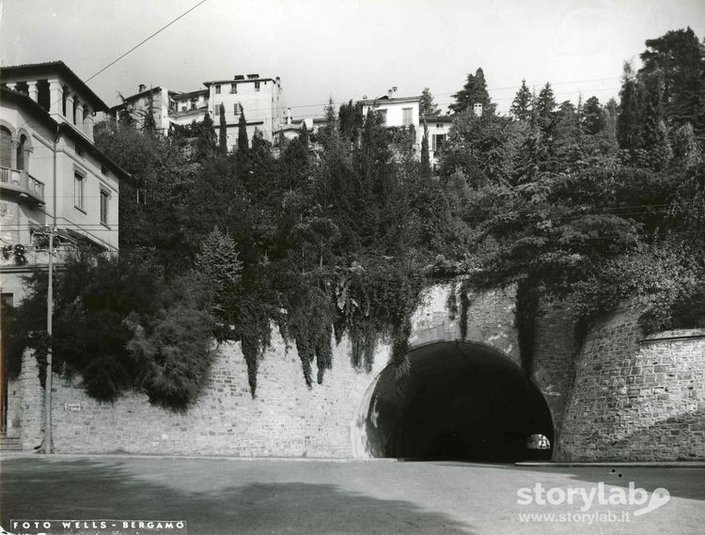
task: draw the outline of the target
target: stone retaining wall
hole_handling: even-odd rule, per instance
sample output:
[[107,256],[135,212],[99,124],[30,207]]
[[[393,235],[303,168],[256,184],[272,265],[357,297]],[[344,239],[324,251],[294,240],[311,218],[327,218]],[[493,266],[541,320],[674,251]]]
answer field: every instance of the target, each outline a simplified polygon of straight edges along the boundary
[[[149,404],[145,394],[127,393],[114,403],[100,403],[88,397],[81,388],[77,378],[74,382],[56,378],[53,389],[53,439],[55,451],[59,453],[113,453],[268,456],[350,457],[363,454],[354,450],[355,431],[360,415],[366,413],[365,395],[388,362],[389,346],[381,345],[376,354],[373,370],[369,373],[354,369],[349,362],[350,346],[346,340],[334,349],[333,369],[326,373],[323,384],[306,388],[299,358],[295,349],[287,347],[277,332],[273,332],[271,345],[260,364],[256,399],[251,399],[245,362],[238,343],[223,345],[211,371],[210,383],[201,396],[185,413],[174,413]],[[519,361],[513,313],[514,293],[512,289],[473,296],[467,331],[470,339],[492,345]],[[425,292],[424,301],[413,318],[412,344],[459,339],[458,323],[450,320],[446,304],[452,285],[438,285]],[[22,445],[29,452],[41,443],[43,390],[40,386],[34,359],[29,355],[24,362],[20,380],[22,399]]]
[[638,327],[638,313],[623,309],[604,318],[589,330],[577,361],[575,382],[570,396],[555,459],[562,461],[652,461],[705,459],[705,330],[673,331],[644,338]]

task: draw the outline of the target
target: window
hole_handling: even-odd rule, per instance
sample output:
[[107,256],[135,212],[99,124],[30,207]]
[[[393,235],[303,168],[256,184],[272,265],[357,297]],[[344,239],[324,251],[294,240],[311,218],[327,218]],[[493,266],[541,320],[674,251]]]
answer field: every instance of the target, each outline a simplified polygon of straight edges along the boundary
[[261,82],[258,81],[254,82],[254,90],[257,92],[261,91],[260,90],[260,83]]
[[231,86],[230,93],[235,94],[237,93],[237,84],[235,83],[231,83]]
[[387,111],[388,110],[385,109],[381,110],[377,110],[376,112],[379,118],[382,125],[385,126],[387,125]]
[[74,175],[74,204],[77,209],[83,210],[84,192],[85,175],[75,170]]
[[188,107],[187,104],[183,104],[181,107],[181,111],[187,111]]
[[146,189],[144,188],[137,188],[136,191],[136,202],[137,204],[146,205]]
[[221,86],[219,85],[215,85],[215,94],[220,94],[221,92]]
[[17,147],[16,156],[16,168],[19,170],[26,170],[25,152],[26,150],[27,138],[24,134],[20,136],[20,141]]
[[195,110],[197,107],[197,101],[196,99],[192,99],[191,102],[191,110]]
[[100,194],[100,223],[107,226],[108,222],[108,213],[110,193],[105,190],[101,189]]
[[441,152],[445,141],[446,135],[447,134],[437,134],[433,136],[433,151],[436,152]]
[[412,125],[413,115],[413,109],[411,108],[404,108],[402,109],[403,117],[403,124],[404,126],[408,126]]
[[221,114],[220,113],[221,104],[219,104],[215,106],[214,114],[217,116]]
[[240,112],[241,107],[239,103],[235,103],[234,105],[234,109],[233,111],[234,115],[238,115]]
[[12,164],[12,134],[9,129],[4,127],[0,127],[0,166],[7,168],[11,168]]

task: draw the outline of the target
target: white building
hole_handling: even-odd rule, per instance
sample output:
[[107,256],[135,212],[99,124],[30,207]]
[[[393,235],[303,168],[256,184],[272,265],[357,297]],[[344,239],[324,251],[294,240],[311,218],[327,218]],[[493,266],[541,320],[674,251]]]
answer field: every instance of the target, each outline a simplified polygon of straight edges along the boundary
[[148,115],[151,112],[153,118],[155,129],[164,135],[168,135],[170,120],[170,112],[172,108],[172,99],[175,94],[160,86],[148,89],[145,85],[140,84],[138,92],[127,97],[123,97],[122,103],[109,109],[108,113],[115,119],[119,119],[122,114],[127,114],[135,124],[140,126],[144,125]]
[[171,100],[169,120],[170,124],[183,126],[187,126],[195,122],[201,122],[205,119],[205,115],[209,108],[208,93],[208,89],[203,89],[185,93],[172,93]]
[[256,131],[260,133],[266,141],[273,142],[273,134],[281,129],[286,120],[286,110],[281,82],[279,77],[271,78],[262,77],[258,74],[236,75],[233,79],[208,81],[203,83],[208,89],[208,108],[217,131],[220,124],[220,106],[223,105],[227,129],[227,146],[232,149],[237,146],[238,128],[241,114],[244,113],[246,119],[248,139],[251,141]]
[[424,133],[424,124],[428,132],[429,152],[429,158],[434,170],[439,161],[439,156],[444,144],[448,137],[453,120],[452,116],[446,115],[444,116],[426,116],[422,118],[421,132],[422,138]]
[[47,229],[55,225],[58,231],[57,244],[84,243],[107,250],[118,250],[118,208],[119,180],[130,176],[98,150],[93,143],[94,112],[107,111],[107,105],[61,61],[0,68],[0,228],[0,240],[3,254],[0,260],[0,285],[3,301],[17,304],[24,295],[22,277],[33,268],[47,265]]
[[383,124],[389,127],[397,128],[402,127],[414,129],[414,144],[416,151],[420,153],[421,144],[423,133],[420,122],[420,96],[404,97],[394,97],[396,87],[385,95],[375,99],[368,99],[361,101],[363,117],[367,115],[370,109],[379,114],[382,118]]

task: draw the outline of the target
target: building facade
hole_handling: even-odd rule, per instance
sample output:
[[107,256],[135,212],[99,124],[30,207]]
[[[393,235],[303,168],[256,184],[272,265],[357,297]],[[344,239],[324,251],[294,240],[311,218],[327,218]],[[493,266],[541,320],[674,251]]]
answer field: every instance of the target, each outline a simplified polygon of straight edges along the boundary
[[237,144],[239,119],[244,112],[246,121],[248,138],[250,142],[257,132],[268,142],[274,142],[274,133],[280,130],[286,121],[286,110],[281,82],[279,77],[271,78],[262,77],[258,74],[236,75],[233,79],[225,80],[208,81],[203,84],[208,88],[209,110],[215,127],[219,129],[220,121],[221,103],[223,107],[227,131],[227,146],[232,150]]
[[207,81],[203,84],[206,88],[188,92],[169,91],[162,87],[157,87],[147,90],[145,85],[140,85],[138,93],[124,98],[122,103],[111,108],[109,113],[115,119],[125,112],[139,124],[143,124],[144,118],[152,111],[156,129],[167,135],[171,125],[187,126],[195,122],[202,122],[208,112],[213,122],[217,134],[220,127],[221,104],[225,114],[227,145],[230,151],[237,146],[238,131],[240,118],[243,113],[246,117],[248,140],[252,140],[256,133],[268,142],[273,142],[275,133],[279,132],[286,123],[286,110],[280,78],[261,77],[259,74],[235,75],[232,79]]
[[[24,276],[48,268],[50,232],[55,245],[53,261],[59,264],[67,250],[79,244],[102,250],[116,251],[118,247],[118,211],[119,181],[129,176],[98,150],[93,143],[94,113],[108,111],[105,103],[61,61],[0,68],[0,242],[2,254],[0,258],[0,288],[2,313],[19,303],[26,294]],[[8,414],[8,382],[4,350],[0,358],[0,433],[11,435],[18,431],[11,426],[16,417]]]
[[118,209],[119,181],[129,176],[94,146],[93,139],[94,113],[107,111],[107,105],[61,61],[0,68],[0,134],[1,138],[0,165],[0,240],[3,252],[0,268],[2,294],[5,301],[17,303],[24,295],[21,276],[48,263],[47,230],[55,226],[57,247],[83,242],[105,250],[118,250]]

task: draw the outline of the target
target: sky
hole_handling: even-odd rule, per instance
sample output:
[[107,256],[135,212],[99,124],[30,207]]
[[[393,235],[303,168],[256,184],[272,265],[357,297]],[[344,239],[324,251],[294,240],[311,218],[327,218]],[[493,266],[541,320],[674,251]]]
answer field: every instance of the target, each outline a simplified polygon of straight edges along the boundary
[[203,80],[228,79],[237,74],[257,73],[266,77],[281,77],[286,101],[294,117],[318,116],[330,97],[339,104],[350,99],[381,96],[396,85],[399,97],[417,95],[428,86],[442,108],[453,101],[451,95],[461,89],[468,74],[483,68],[490,95],[500,112],[506,112],[523,78],[537,93],[546,82],[551,82],[558,101],[596,96],[603,102],[618,95],[623,62],[633,60],[636,67],[646,40],[689,25],[702,41],[705,36],[705,0],[501,0],[489,1],[455,0],[208,0],[103,72],[93,75],[144,39],[201,1],[197,0],[0,0],[0,61],[5,65],[62,60],[110,106],[120,102],[118,94],[133,95],[140,83],[181,91],[201,89]]

